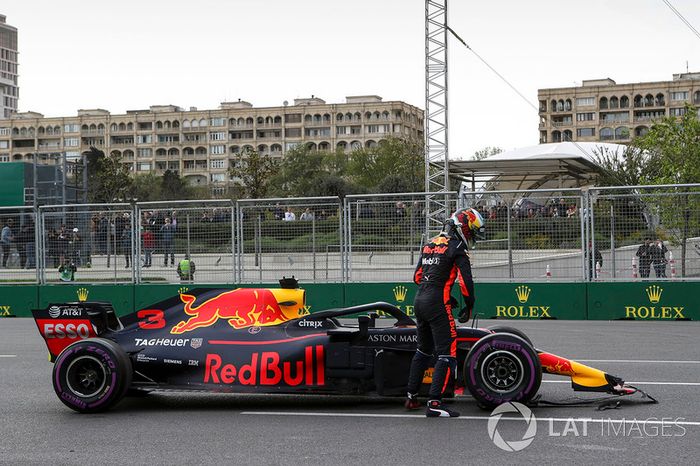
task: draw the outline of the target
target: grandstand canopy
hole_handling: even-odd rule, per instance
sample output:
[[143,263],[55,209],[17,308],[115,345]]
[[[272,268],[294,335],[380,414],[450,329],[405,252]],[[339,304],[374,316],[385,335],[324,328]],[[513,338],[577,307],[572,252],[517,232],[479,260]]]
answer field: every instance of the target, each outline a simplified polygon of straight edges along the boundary
[[523,190],[545,188],[570,188],[590,185],[594,176],[601,170],[596,162],[595,154],[607,151],[621,156],[626,146],[617,144],[590,142],[563,142],[560,143],[541,144],[500,153],[482,160],[453,160],[449,162],[449,176],[464,182],[463,188],[469,191],[486,190]]

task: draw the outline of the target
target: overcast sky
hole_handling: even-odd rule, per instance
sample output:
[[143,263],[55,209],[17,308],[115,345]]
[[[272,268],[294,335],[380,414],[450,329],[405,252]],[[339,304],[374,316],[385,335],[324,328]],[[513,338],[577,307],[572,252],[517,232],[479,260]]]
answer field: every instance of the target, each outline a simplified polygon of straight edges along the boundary
[[[72,116],[80,108],[104,108],[115,114],[160,103],[213,110],[223,101],[245,99],[257,107],[280,105],[286,100],[315,95],[330,103],[342,103],[347,95],[376,94],[387,100],[402,100],[424,109],[424,0],[121,0],[108,2],[80,0],[7,0],[0,5],[0,11],[19,32],[20,111],[38,111],[47,116]],[[609,77],[620,83],[670,80],[673,73],[689,71],[700,71],[700,41],[661,0],[449,0],[449,25],[478,53],[536,105],[538,88],[574,86],[586,79]],[[499,146],[506,150],[538,143],[538,114],[453,37],[449,42],[450,155],[454,158],[469,157],[483,146]],[[669,0],[696,29],[700,29],[700,0]]]

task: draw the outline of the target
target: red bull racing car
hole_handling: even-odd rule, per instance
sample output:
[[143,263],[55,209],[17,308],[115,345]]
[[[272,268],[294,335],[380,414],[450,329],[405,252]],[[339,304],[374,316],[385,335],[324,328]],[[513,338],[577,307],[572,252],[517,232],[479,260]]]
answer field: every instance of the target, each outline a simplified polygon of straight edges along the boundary
[[[395,306],[381,302],[308,314],[304,309],[305,293],[293,279],[285,279],[278,288],[199,289],[175,296],[118,319],[110,303],[84,302],[53,304],[42,310],[34,310],[33,315],[54,363],[52,382],[56,393],[65,405],[79,412],[88,413],[102,411],[114,405],[129,391],[174,390],[197,390],[264,393],[361,394],[388,396],[405,396],[408,370],[416,347],[415,322]],[[635,392],[619,378],[568,359],[535,349],[526,335],[515,329],[504,327],[481,328],[457,327],[459,371],[450,382],[446,393],[468,391],[482,407],[488,408],[510,401],[529,402],[538,393],[543,372],[570,377],[574,389],[623,395]],[[395,320],[392,326],[376,327],[377,311]],[[424,375],[423,388],[426,393],[432,373],[430,368]],[[353,325],[342,323],[339,319],[359,315]]]

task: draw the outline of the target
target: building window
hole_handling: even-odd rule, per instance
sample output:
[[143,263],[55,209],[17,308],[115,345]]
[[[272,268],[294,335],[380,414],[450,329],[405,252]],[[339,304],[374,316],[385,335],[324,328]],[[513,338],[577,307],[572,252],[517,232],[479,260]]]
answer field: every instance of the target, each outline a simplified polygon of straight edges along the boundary
[[137,144],[150,144],[152,141],[152,135],[138,135],[137,138]]
[[286,114],[285,117],[285,123],[301,123],[302,119],[302,115],[299,113],[297,114]]
[[211,174],[211,181],[214,182],[225,182],[226,180],[226,174],[224,173],[214,173],[216,174]]
[[137,152],[138,157],[151,157],[152,155],[152,149],[150,148],[139,148],[138,147]]
[[138,163],[137,166],[137,170],[140,171],[150,171],[151,169],[151,164],[149,163]]
[[671,100],[687,100],[688,98],[689,92],[687,91],[680,91],[678,92],[671,92]]
[[686,109],[684,108],[671,108],[670,111],[670,115],[673,116],[682,116],[686,114]]
[[224,132],[212,132],[214,133],[210,133],[210,140],[215,140],[217,141],[222,140],[226,140],[226,133]]
[[301,137],[301,128],[286,128],[285,131],[285,137]]
[[388,133],[389,131],[389,125],[368,125],[367,128],[367,132],[371,134],[382,133]]
[[225,153],[225,146],[223,145],[214,145],[210,147],[210,152],[211,154],[220,155]]
[[577,113],[576,116],[576,120],[579,121],[594,121],[595,119],[595,113],[591,112],[586,112],[588,113]]
[[577,137],[588,137],[595,136],[595,128],[578,128],[577,131]]
[[600,131],[600,140],[604,141],[607,140],[612,140],[613,138],[613,130],[610,128],[602,128]]
[[0,149],[8,149],[9,147],[9,141],[0,141]]
[[9,128],[0,128],[0,136],[9,136],[11,133],[11,129]]
[[137,125],[137,127],[139,131],[144,130],[152,130],[153,127],[152,122],[139,122]]
[[75,147],[79,146],[79,138],[65,138],[64,141],[64,146],[69,147]]
[[213,126],[225,126],[226,124],[226,119],[224,118],[214,118],[210,119],[210,125]]
[[226,168],[225,165],[226,160],[222,159],[218,160],[211,160],[210,163],[210,168],[215,169],[222,169]]
[[65,124],[64,127],[64,132],[67,133],[72,133],[79,132],[79,125],[77,124]]

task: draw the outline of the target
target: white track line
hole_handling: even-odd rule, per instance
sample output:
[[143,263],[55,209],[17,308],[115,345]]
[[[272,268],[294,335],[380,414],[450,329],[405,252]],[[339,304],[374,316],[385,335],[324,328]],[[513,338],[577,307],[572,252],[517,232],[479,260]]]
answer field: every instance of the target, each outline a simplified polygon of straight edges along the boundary
[[588,363],[637,363],[660,364],[700,364],[700,361],[694,360],[614,360],[592,359],[579,359],[573,358],[571,359],[577,362]]
[[[700,382],[667,382],[645,381],[625,381],[626,384],[631,385],[657,385],[680,386],[700,386]],[[571,383],[571,380],[542,380],[542,383]]]
[[[367,413],[343,413],[321,412],[289,412],[279,411],[275,412],[265,411],[244,411],[239,414],[244,415],[277,416],[318,417],[343,417],[366,418],[402,418],[423,419],[427,418],[422,414],[389,414]],[[597,423],[605,423],[618,422],[655,425],[668,425],[672,423],[675,425],[700,426],[700,422],[694,421],[680,421],[675,422],[675,418],[667,420],[649,419],[639,420],[633,419],[591,418],[571,418],[537,417],[536,420],[540,422],[569,422],[573,421]],[[456,420],[489,420],[491,416],[459,416]],[[499,420],[524,422],[522,417],[502,417]]]
[[18,355],[10,354],[0,354],[0,358],[10,358],[15,357]]

